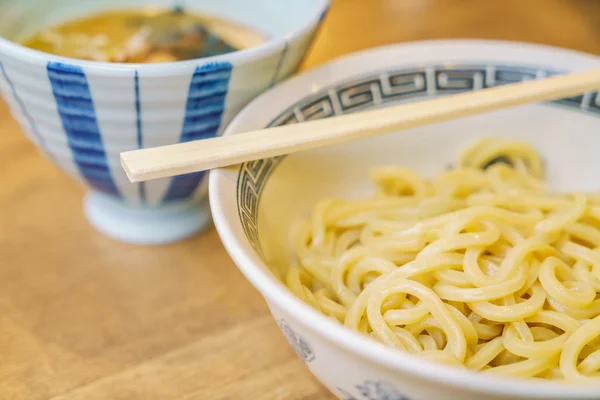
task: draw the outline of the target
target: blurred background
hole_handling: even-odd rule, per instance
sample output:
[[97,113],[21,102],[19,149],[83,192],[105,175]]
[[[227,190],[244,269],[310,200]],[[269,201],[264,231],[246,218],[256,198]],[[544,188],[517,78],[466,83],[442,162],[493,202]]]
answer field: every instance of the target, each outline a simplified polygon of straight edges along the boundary
[[[148,248],[123,244],[102,236],[87,223],[81,211],[82,190],[41,155],[21,133],[4,104],[0,103],[0,390],[0,399],[20,400],[241,399],[328,399],[332,396],[313,379],[281,335],[260,296],[233,266],[213,228],[187,241],[163,247]],[[446,38],[477,38],[528,41],[600,54],[600,0],[334,0],[314,46],[304,62],[303,69],[314,67],[338,56],[380,45],[418,40]]]
[[401,42],[449,38],[473,38],[524,41],[570,48],[593,53],[600,53],[600,2],[593,0],[389,0],[333,0],[331,10],[310,55],[306,60],[305,67],[311,67],[335,57],[369,47]]

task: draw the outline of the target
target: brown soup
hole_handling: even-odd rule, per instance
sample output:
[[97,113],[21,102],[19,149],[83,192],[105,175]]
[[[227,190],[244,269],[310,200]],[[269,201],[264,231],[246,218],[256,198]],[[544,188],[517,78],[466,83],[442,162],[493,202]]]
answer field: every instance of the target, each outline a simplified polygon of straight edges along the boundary
[[223,54],[259,45],[267,40],[266,36],[254,30],[224,19],[189,13],[180,7],[176,7],[170,10],[123,10],[103,12],[87,17],[70,21],[45,30],[22,42],[26,47],[61,56],[95,61],[133,63],[149,63],[168,62],[194,59]]

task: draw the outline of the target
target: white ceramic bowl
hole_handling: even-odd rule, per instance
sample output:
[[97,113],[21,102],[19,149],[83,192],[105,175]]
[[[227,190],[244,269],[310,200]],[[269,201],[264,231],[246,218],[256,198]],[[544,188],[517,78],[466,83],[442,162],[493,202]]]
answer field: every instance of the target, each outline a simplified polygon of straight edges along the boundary
[[[352,332],[320,314],[292,295],[278,279],[279,272],[290,259],[291,232],[299,221],[307,218],[312,207],[323,197],[366,197],[375,189],[367,178],[370,167],[382,164],[402,164],[432,177],[454,161],[466,142],[479,136],[494,135],[518,138],[536,146],[546,160],[550,184],[558,189],[598,189],[600,181],[595,171],[600,170],[600,98],[596,92],[549,104],[530,105],[288,156],[244,164],[241,168],[212,171],[210,177],[210,199],[216,226],[228,251],[242,272],[263,295],[287,339],[315,376],[339,398],[361,400],[419,400],[600,399],[600,389],[545,382],[506,379],[446,367],[385,347],[371,339]],[[261,95],[240,113],[227,129],[226,134],[268,126],[326,117],[371,107],[482,88],[525,79],[534,79],[569,70],[581,70],[600,67],[600,58],[571,51],[525,44],[478,41],[443,41],[405,44],[372,50],[349,56],[298,76]]]
[[328,8],[329,0],[218,0],[182,0],[174,3],[192,11],[224,17],[261,31],[272,38],[260,46],[215,57],[165,64],[110,64],[57,57],[26,48],[15,43],[47,26],[102,10],[151,5],[162,7],[174,6],[173,0],[0,0],[0,84],[11,111],[27,135],[64,171],[91,188],[86,203],[86,213],[91,223],[102,232],[125,241],[141,243],[162,243],[180,239],[197,231],[209,222],[204,174],[200,173],[138,184],[130,184],[120,165],[119,152],[217,136],[235,114],[255,96],[296,71]]

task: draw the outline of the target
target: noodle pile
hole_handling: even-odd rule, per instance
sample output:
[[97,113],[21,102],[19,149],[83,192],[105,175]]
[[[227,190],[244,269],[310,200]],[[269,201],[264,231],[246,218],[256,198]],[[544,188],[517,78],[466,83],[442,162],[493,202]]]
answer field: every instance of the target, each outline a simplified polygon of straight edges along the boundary
[[535,149],[524,143],[487,138],[465,150],[456,167],[430,181],[405,168],[393,166],[376,168],[370,177],[379,185],[376,195],[368,200],[325,200],[316,206],[309,221],[302,225],[295,240],[296,263],[287,271],[286,284],[293,293],[326,315],[391,347],[445,363],[483,372],[515,377],[600,382],[600,196],[581,193],[556,194],[547,190],[542,183],[543,164]]

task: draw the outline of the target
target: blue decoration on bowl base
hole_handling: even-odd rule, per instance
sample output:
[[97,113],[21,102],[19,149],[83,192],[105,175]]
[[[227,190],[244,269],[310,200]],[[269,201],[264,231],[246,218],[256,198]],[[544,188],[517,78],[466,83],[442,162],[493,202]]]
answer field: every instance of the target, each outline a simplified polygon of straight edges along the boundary
[[410,399],[398,393],[392,386],[385,382],[379,381],[372,381],[368,380],[361,384],[354,386],[359,391],[360,395],[358,398],[347,391],[339,388],[337,389],[344,395],[343,400],[410,400]]
[[292,347],[300,359],[305,363],[309,363],[315,360],[315,354],[311,347],[306,340],[296,333],[285,320],[281,319],[277,321],[280,328],[285,337],[288,342]]
[[89,185],[97,190],[118,197],[122,197],[114,181],[109,168],[102,138],[98,125],[94,105],[86,75],[81,67],[58,62],[48,62],[47,71],[60,118],[72,153],[73,159],[82,175]]

